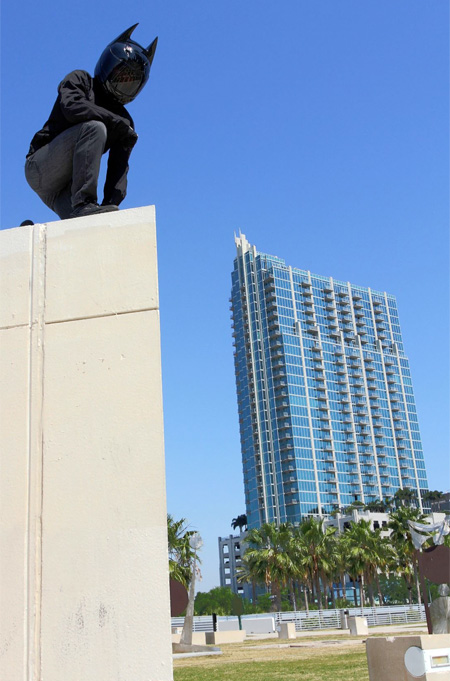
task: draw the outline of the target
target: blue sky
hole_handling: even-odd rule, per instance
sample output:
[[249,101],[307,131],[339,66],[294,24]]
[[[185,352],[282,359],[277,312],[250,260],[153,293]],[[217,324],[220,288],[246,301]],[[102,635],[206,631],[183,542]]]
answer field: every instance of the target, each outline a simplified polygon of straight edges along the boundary
[[24,1],[2,5],[1,228],[15,227],[26,217],[40,223],[56,219],[27,186],[23,174],[24,158],[32,136],[48,118],[62,76],[77,67],[92,72],[104,45],[138,20],[135,39],[147,46],[156,34],[160,37],[149,83],[130,108],[140,137],[131,159],[128,194],[122,208],[156,204],[158,233],[168,509],[176,517],[185,516],[204,538],[202,591],[218,584],[217,536],[231,533],[230,519],[245,511],[229,315],[230,275],[235,254],[233,234],[240,229],[259,250],[282,257],[289,265],[393,293],[397,299],[406,352],[410,359],[430,488],[449,490],[448,415],[449,411],[448,370],[448,143],[449,9],[446,0],[240,0],[162,0],[128,3],[102,0],[72,4]]

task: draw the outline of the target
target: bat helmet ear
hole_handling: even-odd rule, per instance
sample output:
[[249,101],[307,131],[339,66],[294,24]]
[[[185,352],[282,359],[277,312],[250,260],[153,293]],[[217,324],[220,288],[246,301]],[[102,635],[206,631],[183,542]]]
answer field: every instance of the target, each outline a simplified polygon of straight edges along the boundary
[[144,49],[144,52],[148,59],[150,67],[151,66],[156,50],[158,40],[157,36],[148,47]]
[[114,40],[110,42],[112,43],[122,42],[126,42],[130,39],[133,32],[138,25],[138,23],[136,23],[126,30]]

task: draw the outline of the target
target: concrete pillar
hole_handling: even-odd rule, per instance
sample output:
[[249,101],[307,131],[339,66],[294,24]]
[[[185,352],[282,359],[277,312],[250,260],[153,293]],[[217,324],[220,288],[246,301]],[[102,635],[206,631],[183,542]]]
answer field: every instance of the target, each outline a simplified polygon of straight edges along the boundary
[[366,617],[348,616],[348,627],[350,631],[350,635],[355,636],[360,635],[364,635],[364,636],[368,635],[368,623]]
[[296,635],[295,622],[280,622],[278,629],[278,637],[281,639],[295,639]]
[[0,355],[2,382],[0,401],[0,492],[1,514],[0,591],[0,678],[4,681],[112,681],[168,681],[172,680],[159,322],[156,238],[154,206],[0,231]]

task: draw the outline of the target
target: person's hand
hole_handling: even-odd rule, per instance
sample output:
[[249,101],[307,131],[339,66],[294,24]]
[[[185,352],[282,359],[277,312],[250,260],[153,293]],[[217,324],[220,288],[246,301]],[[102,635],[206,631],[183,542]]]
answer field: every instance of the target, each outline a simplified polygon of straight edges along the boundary
[[115,131],[116,139],[122,143],[123,147],[128,149],[132,149],[137,141],[138,137],[137,133],[133,129],[126,120],[120,118],[115,126]]
[[130,126],[127,133],[122,140],[125,148],[130,149],[132,149],[136,143],[138,139],[138,136],[136,132]]

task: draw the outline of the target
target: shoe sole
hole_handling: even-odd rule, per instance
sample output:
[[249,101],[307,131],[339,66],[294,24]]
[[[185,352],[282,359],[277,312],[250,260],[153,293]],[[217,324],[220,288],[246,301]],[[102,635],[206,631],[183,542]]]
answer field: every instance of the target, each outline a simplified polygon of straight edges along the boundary
[[72,218],[85,217],[98,214],[118,211],[120,209],[116,206],[103,206],[105,207],[100,207],[87,212],[71,213],[69,217]]

